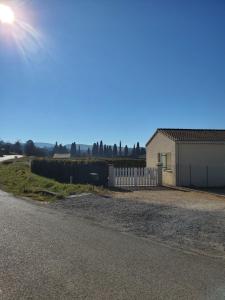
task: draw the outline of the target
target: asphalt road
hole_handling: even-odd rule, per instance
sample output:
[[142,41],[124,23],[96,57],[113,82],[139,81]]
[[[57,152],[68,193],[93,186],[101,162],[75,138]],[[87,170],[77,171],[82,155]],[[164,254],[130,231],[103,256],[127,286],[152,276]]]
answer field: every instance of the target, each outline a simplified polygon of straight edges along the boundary
[[5,193],[0,191],[0,299],[121,299],[225,299],[225,264],[224,260],[193,254],[170,248],[147,239],[128,234],[99,225],[90,220],[65,213],[63,209],[53,209],[47,205],[17,199]]

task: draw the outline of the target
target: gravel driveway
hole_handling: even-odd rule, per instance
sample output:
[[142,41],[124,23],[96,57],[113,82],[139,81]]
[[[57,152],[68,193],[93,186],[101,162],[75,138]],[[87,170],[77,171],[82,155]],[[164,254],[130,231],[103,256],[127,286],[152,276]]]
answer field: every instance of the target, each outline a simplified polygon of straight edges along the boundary
[[64,208],[67,213],[91,220],[96,223],[106,225],[124,232],[131,232],[136,235],[162,241],[172,246],[216,256],[224,256],[225,244],[225,198],[197,192],[186,192],[166,189],[158,190],[127,192],[116,192],[107,197],[103,197],[95,195],[83,196],[71,199],[60,201],[50,205],[54,208]]

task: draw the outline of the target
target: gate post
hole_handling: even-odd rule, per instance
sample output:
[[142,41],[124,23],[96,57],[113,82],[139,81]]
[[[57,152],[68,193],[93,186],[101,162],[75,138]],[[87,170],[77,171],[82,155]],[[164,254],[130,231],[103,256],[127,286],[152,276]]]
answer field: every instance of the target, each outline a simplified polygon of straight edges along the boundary
[[113,165],[109,165],[109,170],[108,185],[109,187],[113,187],[115,185],[114,174],[114,166]]
[[134,168],[134,185],[136,188],[137,184],[137,168]]
[[158,185],[161,186],[163,185],[163,177],[162,179],[163,176],[162,171],[162,167],[163,167],[162,163],[158,163],[157,166],[157,173]]

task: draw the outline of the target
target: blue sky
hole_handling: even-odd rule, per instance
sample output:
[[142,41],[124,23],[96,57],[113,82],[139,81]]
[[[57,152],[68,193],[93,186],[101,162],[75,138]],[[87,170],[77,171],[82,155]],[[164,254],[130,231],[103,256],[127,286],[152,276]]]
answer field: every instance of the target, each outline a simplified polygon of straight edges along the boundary
[[[131,145],[137,141],[145,143],[157,127],[196,128],[225,128],[225,0],[219,0],[134,0],[60,0],[0,1],[13,6],[15,13],[26,23],[32,26],[39,34],[33,37],[28,34],[17,36],[17,44],[12,36],[14,28],[0,23],[0,138],[12,141],[19,139],[23,141],[31,138],[36,141],[68,143],[74,141],[88,144],[101,139],[106,143],[111,144],[122,140],[123,144]],[[20,42],[25,46],[23,55],[19,50]]]

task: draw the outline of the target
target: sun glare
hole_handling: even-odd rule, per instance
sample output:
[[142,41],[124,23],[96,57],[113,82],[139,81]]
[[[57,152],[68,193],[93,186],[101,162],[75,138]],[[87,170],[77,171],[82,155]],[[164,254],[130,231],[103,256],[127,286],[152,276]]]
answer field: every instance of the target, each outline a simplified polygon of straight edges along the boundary
[[[5,4],[6,0],[0,0],[0,39],[2,44],[2,38],[11,39],[15,42],[11,45],[16,47],[19,53],[26,63],[31,63],[35,59],[41,59],[40,53],[44,53],[45,49],[44,48],[44,36],[29,23],[27,21],[27,12],[24,6],[20,5],[14,5],[10,6]],[[22,3],[28,0],[15,0],[15,2]]]
[[13,11],[9,6],[2,4],[0,4],[0,22],[8,24],[13,24],[15,20],[15,16]]

